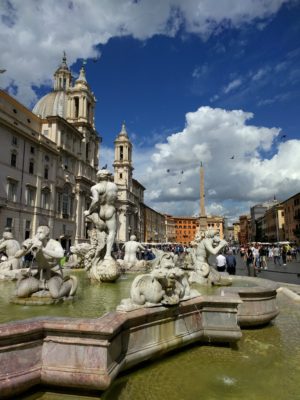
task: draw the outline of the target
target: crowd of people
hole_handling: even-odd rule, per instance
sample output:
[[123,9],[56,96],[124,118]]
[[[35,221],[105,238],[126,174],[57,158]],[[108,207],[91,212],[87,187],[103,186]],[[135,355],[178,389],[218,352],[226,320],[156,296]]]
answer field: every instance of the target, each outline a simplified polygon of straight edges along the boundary
[[256,274],[262,270],[268,270],[268,265],[271,261],[275,265],[281,266],[286,266],[290,262],[297,259],[297,254],[300,253],[300,249],[295,246],[289,244],[277,245],[267,245],[255,243],[246,246],[241,246],[239,250],[240,256],[244,259],[247,269],[249,276],[256,276]]

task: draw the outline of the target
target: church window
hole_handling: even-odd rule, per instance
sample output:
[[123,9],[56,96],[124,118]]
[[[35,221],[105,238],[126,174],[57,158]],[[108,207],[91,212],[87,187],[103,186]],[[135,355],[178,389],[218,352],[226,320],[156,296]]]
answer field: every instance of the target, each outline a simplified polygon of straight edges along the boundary
[[74,97],[74,113],[75,113],[74,117],[77,118],[78,118],[79,114],[79,99],[78,97]]
[[63,78],[63,89],[66,89],[66,78]]
[[27,188],[26,195],[26,204],[29,206],[33,207],[35,203],[36,191],[37,190],[33,187],[28,186]]
[[7,196],[9,201],[11,201],[16,202],[17,198],[17,181],[12,180],[8,180],[7,187]]
[[31,159],[29,162],[29,174],[34,174],[34,161]]
[[89,156],[90,147],[90,143],[87,143],[86,146],[86,160],[88,160]]
[[8,228],[12,228],[13,224],[13,218],[9,217],[6,219],[6,227]]
[[41,207],[45,209],[49,209],[50,207],[50,190],[47,186],[46,188],[43,188],[41,192]]
[[12,145],[13,145],[17,146],[18,142],[17,144],[18,140],[17,142],[17,138],[18,137],[14,136],[12,138]]
[[91,108],[91,104],[89,103],[87,103],[87,117],[88,123],[90,120]]
[[123,146],[120,146],[120,160],[123,160],[123,155],[124,157],[123,150]]
[[16,167],[17,158],[17,154],[14,150],[11,154],[11,165],[12,167]]
[[121,179],[123,178],[123,174],[121,172],[119,175],[120,180]]
[[48,179],[49,173],[49,167],[47,166],[45,166],[44,171],[44,179]]
[[35,149],[32,145],[30,148],[30,153],[33,154],[35,153]]

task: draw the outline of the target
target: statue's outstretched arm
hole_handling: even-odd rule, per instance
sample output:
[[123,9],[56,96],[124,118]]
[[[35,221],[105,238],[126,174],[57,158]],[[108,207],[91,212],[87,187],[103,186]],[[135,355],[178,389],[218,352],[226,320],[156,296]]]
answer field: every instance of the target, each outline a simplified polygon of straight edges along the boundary
[[208,251],[212,254],[214,255],[218,254],[218,253],[221,249],[227,245],[227,242],[225,240],[221,240],[219,244],[215,247],[214,247],[209,243],[205,243],[205,246]]

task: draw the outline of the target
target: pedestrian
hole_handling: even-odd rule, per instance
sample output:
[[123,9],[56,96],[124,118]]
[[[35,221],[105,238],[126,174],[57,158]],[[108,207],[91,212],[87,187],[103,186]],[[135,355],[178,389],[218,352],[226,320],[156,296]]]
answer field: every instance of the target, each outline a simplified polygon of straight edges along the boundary
[[226,267],[226,260],[225,256],[221,253],[220,252],[216,258],[216,260],[217,270],[220,272],[224,272]]
[[278,263],[279,267],[281,265],[280,258],[280,249],[278,245],[276,245],[273,249],[274,264],[277,265]]
[[253,253],[250,247],[246,250],[246,264],[248,275],[249,276],[256,276],[255,269],[253,264],[254,262],[254,258]]
[[260,262],[260,268],[266,270],[267,268],[267,260],[266,262],[267,254],[267,249],[264,245],[262,246],[261,246],[259,250]]
[[231,250],[228,253],[227,257],[226,255],[226,271],[231,275],[235,275],[236,273],[236,258],[232,251]]
[[282,254],[281,254],[282,256],[283,266],[286,266],[287,260],[287,247],[284,245],[282,248]]

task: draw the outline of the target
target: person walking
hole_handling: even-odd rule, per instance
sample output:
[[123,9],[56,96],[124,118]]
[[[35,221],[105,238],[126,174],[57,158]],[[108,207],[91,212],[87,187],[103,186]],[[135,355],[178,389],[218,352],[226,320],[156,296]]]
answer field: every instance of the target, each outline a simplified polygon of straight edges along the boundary
[[256,276],[256,274],[255,269],[253,265],[254,261],[254,258],[253,253],[250,247],[246,250],[246,264],[248,275],[249,276]]
[[232,251],[229,251],[227,256],[226,257],[226,271],[231,275],[235,275],[236,273],[236,258]]
[[273,249],[274,264],[277,265],[278,263],[279,267],[281,265],[280,258],[280,249],[278,245],[276,245]]
[[226,259],[224,255],[220,253],[216,258],[217,271],[218,270],[220,272],[224,272],[226,267]]

